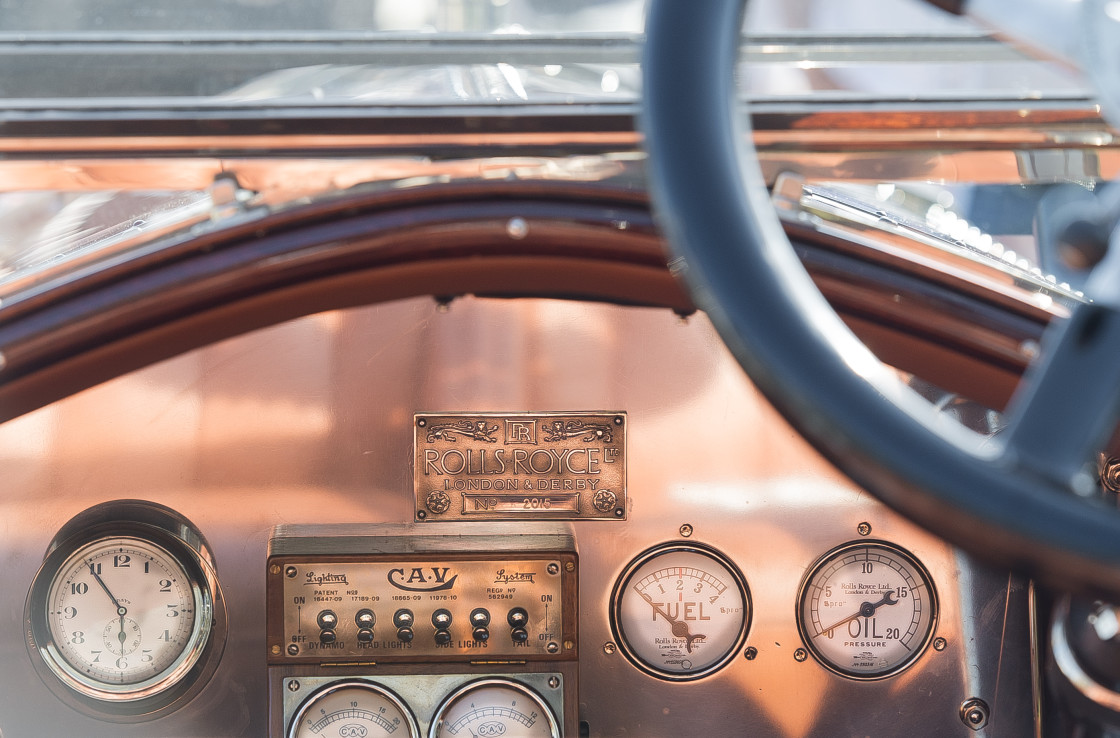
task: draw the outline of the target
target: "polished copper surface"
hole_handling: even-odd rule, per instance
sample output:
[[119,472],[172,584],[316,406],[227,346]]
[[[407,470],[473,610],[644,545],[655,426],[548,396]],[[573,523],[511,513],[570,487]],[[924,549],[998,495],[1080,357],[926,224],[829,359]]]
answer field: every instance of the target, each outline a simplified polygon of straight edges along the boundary
[[[266,678],[266,557],[274,526],[288,524],[410,523],[415,516],[413,426],[416,414],[451,406],[472,414],[512,407],[541,411],[578,407],[626,409],[630,502],[627,521],[567,521],[579,557],[578,690],[564,703],[573,720],[587,722],[589,735],[689,735],[702,726],[723,726],[725,733],[791,736],[866,733],[959,731],[958,706],[978,693],[993,706],[992,730],[1019,735],[1030,733],[1030,660],[1025,585],[1004,572],[988,570],[888,511],[823,461],[774,411],[743,376],[702,315],[684,321],[671,310],[551,300],[463,298],[442,312],[432,299],[419,298],[313,315],[208,346],[102,384],[0,426],[0,463],[6,492],[0,503],[0,582],[17,610],[52,537],[65,520],[97,502],[134,496],[168,505],[192,520],[211,542],[227,603],[230,637],[215,675],[190,704],[165,718],[136,726],[100,725],[64,708],[37,677],[18,628],[0,634],[0,654],[10,687],[0,692],[0,728],[5,736],[74,735],[132,738],[264,735],[270,700],[286,690],[280,676]],[[816,557],[859,534],[865,523],[875,537],[904,547],[924,563],[940,594],[941,612],[935,636],[946,639],[944,650],[930,649],[901,675],[869,684],[851,681],[793,656],[801,645],[795,615],[799,583]],[[642,552],[672,540],[712,546],[736,565],[750,586],[753,615],[743,653],[703,680],[673,684],[641,672],[618,651],[610,625],[610,593],[628,563]],[[377,674],[445,673],[449,670],[398,664],[377,667]],[[464,664],[458,668],[478,675],[510,669]],[[284,675],[322,675],[323,667],[305,665]],[[436,537],[451,526],[419,524]],[[332,667],[328,674],[355,675],[355,667]],[[579,374],[571,373],[572,356],[584,357]],[[528,532],[551,522],[519,524]],[[867,704],[892,706],[869,715]]]

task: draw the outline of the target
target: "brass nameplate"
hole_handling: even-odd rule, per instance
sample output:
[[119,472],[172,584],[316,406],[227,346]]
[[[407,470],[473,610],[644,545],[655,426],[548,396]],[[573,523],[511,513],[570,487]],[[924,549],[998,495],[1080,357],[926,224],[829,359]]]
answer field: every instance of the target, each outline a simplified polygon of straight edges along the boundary
[[414,483],[417,521],[556,519],[626,519],[626,413],[483,413],[416,414]]

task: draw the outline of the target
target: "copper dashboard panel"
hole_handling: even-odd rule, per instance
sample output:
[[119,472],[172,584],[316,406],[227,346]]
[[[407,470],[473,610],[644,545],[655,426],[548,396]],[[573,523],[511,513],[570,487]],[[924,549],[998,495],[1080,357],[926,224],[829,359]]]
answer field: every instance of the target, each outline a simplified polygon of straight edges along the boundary
[[626,469],[626,414],[622,412],[576,412],[568,413],[418,413],[414,420],[414,485],[417,521],[560,520],[589,519],[625,520],[627,512]]

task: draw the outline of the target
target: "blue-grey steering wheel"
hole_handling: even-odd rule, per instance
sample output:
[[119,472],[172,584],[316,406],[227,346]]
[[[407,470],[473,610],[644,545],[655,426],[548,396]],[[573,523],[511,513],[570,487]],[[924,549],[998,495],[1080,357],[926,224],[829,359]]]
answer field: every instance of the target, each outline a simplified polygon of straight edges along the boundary
[[1007,412],[1008,428],[997,444],[977,444],[901,386],[894,373],[879,363],[832,311],[800,265],[775,214],[751,143],[749,124],[734,83],[743,17],[743,0],[653,0],[648,16],[644,68],[643,126],[648,148],[656,217],[681,264],[683,278],[751,379],[811,442],[847,474],[887,504],[946,539],[1062,587],[1120,595],[1120,513],[1089,494],[1096,482],[1085,470],[1115,427],[1120,401],[1120,274],[1115,248],[1096,269],[1086,291],[1095,299],[1046,332],[1042,358],[1028,371]]

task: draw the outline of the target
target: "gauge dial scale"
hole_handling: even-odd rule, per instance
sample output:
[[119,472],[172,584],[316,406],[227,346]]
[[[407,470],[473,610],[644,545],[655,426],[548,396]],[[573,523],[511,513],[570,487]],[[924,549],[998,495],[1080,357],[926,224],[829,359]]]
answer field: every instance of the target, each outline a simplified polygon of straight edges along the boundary
[[814,565],[803,583],[799,597],[798,624],[803,641],[821,664],[838,674],[857,679],[878,679],[893,675],[908,667],[923,653],[931,638],[938,618],[937,596],[929,574],[917,559],[902,549],[887,543],[869,541],[846,544],[828,553]]
[[30,590],[25,608],[29,648],[36,667],[54,693],[81,711],[119,722],[152,719],[170,710],[188,694],[200,688],[215,667],[224,643],[225,619],[220,590],[204,538],[183,517],[162,506],[134,501],[122,501],[96,506],[72,519],[56,536]]
[[97,691],[129,696],[163,679],[192,654],[192,646],[205,636],[200,610],[206,609],[201,593],[181,565],[169,552],[149,541],[128,537],[114,537],[99,540],[77,550],[62,565],[51,583],[47,600],[50,633],[63,662],[60,666],[79,683]]
[[643,671],[670,680],[696,679],[711,673],[728,662],[744,643],[751,616],[749,591],[742,576],[730,561],[714,550],[694,544],[667,544],[647,551],[632,562],[620,578],[612,597],[612,624],[617,639],[627,657]]
[[559,738],[560,732],[555,718],[541,697],[524,685],[507,679],[483,679],[466,685],[452,693],[439,708],[431,725],[430,738],[498,738]]
[[419,729],[415,719],[405,704],[388,689],[362,680],[349,680],[332,684],[320,690],[307,699],[294,718],[288,733],[289,738],[378,738],[384,736],[399,738],[419,738]]

